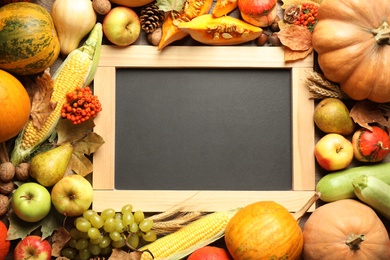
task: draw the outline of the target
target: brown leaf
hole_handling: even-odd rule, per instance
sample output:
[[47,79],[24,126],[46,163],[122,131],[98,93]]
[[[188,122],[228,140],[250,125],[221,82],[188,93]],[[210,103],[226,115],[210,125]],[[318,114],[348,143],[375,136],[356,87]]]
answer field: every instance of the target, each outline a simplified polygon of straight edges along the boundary
[[354,105],[350,111],[350,115],[353,120],[362,127],[367,129],[371,131],[372,129],[370,125],[368,124],[373,123],[377,123],[383,126],[387,126],[388,122],[387,120],[384,116],[381,110],[376,103],[372,102],[368,100],[363,100],[358,102]]
[[277,33],[277,35],[283,45],[289,48],[294,51],[306,51],[312,48],[312,33],[306,28],[301,26],[295,25],[291,26],[289,26],[282,29]]
[[114,248],[112,252],[112,253],[108,259],[109,260],[140,260],[143,252],[141,251],[136,251],[128,253],[122,250]]
[[312,54],[313,48],[308,49],[310,50],[302,51],[294,51],[290,49],[287,47],[285,47],[284,50],[284,59],[287,63],[288,62],[294,61],[306,58],[311,52]]
[[56,107],[56,103],[51,101],[51,97],[53,92],[54,81],[51,77],[49,68],[44,71],[43,75],[37,78],[36,82],[38,89],[33,95],[31,111],[30,116],[31,116],[34,127],[40,130],[51,113]]
[[55,231],[51,239],[52,241],[52,256],[57,257],[61,256],[60,255],[60,253],[63,248],[70,239],[71,237],[69,233],[65,228],[61,227],[59,229]]

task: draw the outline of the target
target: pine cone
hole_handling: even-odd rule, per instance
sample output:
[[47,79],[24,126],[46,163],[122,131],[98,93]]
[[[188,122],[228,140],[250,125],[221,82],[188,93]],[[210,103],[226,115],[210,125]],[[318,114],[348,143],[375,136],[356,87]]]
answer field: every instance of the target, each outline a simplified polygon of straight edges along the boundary
[[140,19],[141,25],[141,29],[145,31],[146,33],[150,33],[161,26],[165,18],[165,14],[164,11],[159,10],[158,6],[154,3],[151,3],[144,7],[141,11]]

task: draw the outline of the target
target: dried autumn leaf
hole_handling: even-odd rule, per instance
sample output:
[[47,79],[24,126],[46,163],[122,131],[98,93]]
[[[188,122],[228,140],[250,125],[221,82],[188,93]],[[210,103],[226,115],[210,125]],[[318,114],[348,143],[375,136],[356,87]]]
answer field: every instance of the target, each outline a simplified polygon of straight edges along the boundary
[[159,8],[159,10],[161,10],[165,12],[173,11],[177,11],[178,12],[182,11],[186,0],[157,0],[156,3],[156,4]]
[[387,126],[388,122],[384,116],[383,113],[379,107],[378,104],[368,100],[363,100],[358,102],[354,105],[350,111],[350,115],[353,120],[362,127],[372,131],[372,127],[368,124],[373,123],[377,123],[383,126]]
[[112,252],[112,253],[108,259],[109,260],[140,260],[141,258],[142,252],[140,251],[136,251],[128,253],[120,249],[116,249],[114,248]]
[[51,238],[52,246],[52,256],[57,257],[61,256],[60,255],[61,250],[63,249],[66,244],[70,239],[71,238],[70,234],[65,228],[61,227],[59,229],[55,231]]
[[321,0],[282,0],[283,4],[281,6],[282,9],[286,9],[288,6],[293,4],[301,6],[304,3],[312,3],[319,4],[323,1]]
[[287,47],[285,47],[284,50],[284,59],[286,62],[290,62],[306,58],[311,52],[312,54],[313,48],[307,49],[309,50],[301,51],[294,51],[290,49]]
[[49,68],[44,71],[43,76],[37,77],[36,83],[37,85],[37,90],[33,95],[31,111],[30,116],[31,116],[34,127],[40,130],[47,119],[55,108],[56,106],[56,102],[51,102],[51,98],[53,91],[54,82],[50,74],[50,70]]
[[306,51],[312,48],[312,33],[306,28],[302,26],[294,25],[293,26],[289,26],[280,30],[277,34],[278,37],[283,45],[289,48],[294,51]]

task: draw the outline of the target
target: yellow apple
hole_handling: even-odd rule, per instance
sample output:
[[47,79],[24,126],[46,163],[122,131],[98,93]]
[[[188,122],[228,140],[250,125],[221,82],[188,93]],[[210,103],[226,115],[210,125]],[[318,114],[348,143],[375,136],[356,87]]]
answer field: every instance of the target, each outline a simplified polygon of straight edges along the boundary
[[340,134],[331,133],[324,136],[316,143],[314,151],[315,157],[319,165],[323,168],[328,171],[334,171],[343,169],[349,166],[352,161],[354,157],[354,153],[353,146],[350,140],[349,140]]

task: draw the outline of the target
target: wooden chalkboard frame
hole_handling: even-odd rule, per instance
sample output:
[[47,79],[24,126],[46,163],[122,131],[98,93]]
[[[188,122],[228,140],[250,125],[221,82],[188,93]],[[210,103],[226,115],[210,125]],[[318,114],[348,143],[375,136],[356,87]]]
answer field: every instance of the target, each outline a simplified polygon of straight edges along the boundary
[[[92,183],[95,192],[93,207],[97,212],[109,207],[118,210],[127,203],[133,204],[134,208],[140,209],[146,212],[161,212],[182,203],[185,211],[215,211],[241,207],[253,202],[263,200],[273,200],[285,206],[289,211],[293,212],[297,210],[313,195],[315,187],[315,162],[313,150],[315,140],[314,125],[312,119],[314,104],[305,85],[307,73],[313,70],[313,56],[294,62],[285,63],[283,47],[205,46],[169,46],[159,53],[154,46],[142,46],[136,45],[124,48],[108,45],[102,45],[101,56],[94,82],[94,92],[98,95],[104,111],[95,119],[95,131],[104,138],[105,144],[95,153],[93,158],[94,170],[92,176]],[[293,149],[292,162],[292,191],[216,191],[208,190],[204,191],[160,190],[115,190],[115,98],[116,68],[259,68],[291,69],[292,79],[292,145]]]

